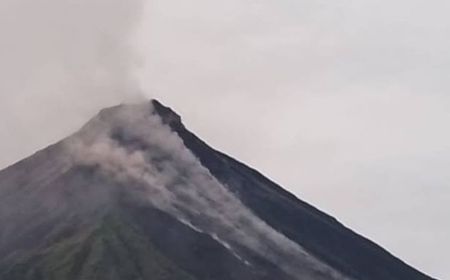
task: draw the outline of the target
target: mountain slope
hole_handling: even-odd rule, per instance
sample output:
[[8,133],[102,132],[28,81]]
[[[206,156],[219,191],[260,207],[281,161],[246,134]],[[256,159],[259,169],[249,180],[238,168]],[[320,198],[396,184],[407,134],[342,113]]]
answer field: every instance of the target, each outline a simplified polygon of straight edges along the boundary
[[103,110],[78,132],[64,140],[0,172],[0,279],[16,280],[141,279],[166,279],[261,280],[278,279],[282,280],[399,279],[412,280],[431,279],[400,261],[378,246],[349,230],[334,219],[293,196],[254,170],[211,148],[186,129],[176,113],[156,101],[134,105],[123,105]]
[[295,197],[256,171],[222,153],[216,151],[187,130],[175,112],[154,100],[155,109],[169,121],[165,122],[182,138],[186,146],[199,158],[203,165],[209,169],[211,173],[240,197],[244,204],[257,214],[262,219],[273,227],[309,250],[314,254],[345,273],[359,279],[369,279],[373,280],[386,279],[430,279],[430,278],[402,262],[377,245],[346,228],[336,220]]

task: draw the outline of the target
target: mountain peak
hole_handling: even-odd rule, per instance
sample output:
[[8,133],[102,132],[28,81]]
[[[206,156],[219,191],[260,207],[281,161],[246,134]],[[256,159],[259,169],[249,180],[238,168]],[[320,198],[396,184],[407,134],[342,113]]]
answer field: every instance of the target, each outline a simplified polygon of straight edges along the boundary
[[140,118],[150,117],[148,116],[156,115],[160,117],[163,124],[172,127],[183,127],[182,120],[179,114],[178,114],[173,110],[169,107],[166,106],[159,101],[155,99],[151,99],[151,100],[138,103],[122,104],[115,106],[103,109],[99,113],[93,120],[100,119],[107,122],[111,123],[116,122],[120,119],[131,119],[136,121]]
[[171,130],[176,131],[180,129],[184,129],[181,118],[177,113],[157,100],[154,99],[138,103],[124,103],[103,109],[87,123],[75,134],[89,142],[93,142],[97,141],[99,135],[111,137],[117,136],[117,133],[122,134],[128,138],[132,135],[142,139],[144,133],[154,133],[164,128],[169,131]]
[[171,127],[178,126],[182,126],[182,120],[180,116],[174,111],[171,108],[164,105],[156,99],[151,99],[151,103],[153,106],[155,112],[160,116],[164,123],[171,126]]

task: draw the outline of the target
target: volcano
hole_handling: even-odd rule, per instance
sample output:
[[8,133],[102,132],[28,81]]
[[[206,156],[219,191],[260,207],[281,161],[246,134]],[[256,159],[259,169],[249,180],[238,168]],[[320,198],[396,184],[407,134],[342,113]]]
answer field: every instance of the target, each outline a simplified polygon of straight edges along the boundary
[[238,280],[423,280],[432,279],[401,261],[379,246],[347,228],[335,219],[296,197],[248,166],[212,148],[184,127],[179,114],[155,100],[141,104],[121,105],[103,110],[76,133],[0,172],[0,280]]

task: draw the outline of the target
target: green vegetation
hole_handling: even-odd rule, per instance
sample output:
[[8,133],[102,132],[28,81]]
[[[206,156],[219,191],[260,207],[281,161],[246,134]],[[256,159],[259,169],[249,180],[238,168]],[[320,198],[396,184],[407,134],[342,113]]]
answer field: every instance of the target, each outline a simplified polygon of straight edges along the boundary
[[0,265],[0,279],[17,280],[150,280],[196,280],[177,266],[158,251],[139,230],[131,224],[126,222],[127,218],[118,213],[103,218],[101,223],[91,229],[85,229],[83,233],[78,233],[55,244],[48,248],[42,249],[28,257],[24,259],[17,259],[6,264]]

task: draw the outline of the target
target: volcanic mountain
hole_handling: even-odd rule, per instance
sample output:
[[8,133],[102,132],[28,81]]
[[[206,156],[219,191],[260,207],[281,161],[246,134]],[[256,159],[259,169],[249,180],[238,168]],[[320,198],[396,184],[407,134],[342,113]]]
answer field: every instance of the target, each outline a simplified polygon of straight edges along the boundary
[[103,110],[75,134],[0,172],[0,280],[265,280],[421,280],[432,279],[404,263],[380,247],[348,229],[335,219],[300,200],[256,171],[209,146],[185,128],[178,114],[156,101],[133,105],[121,105]]

